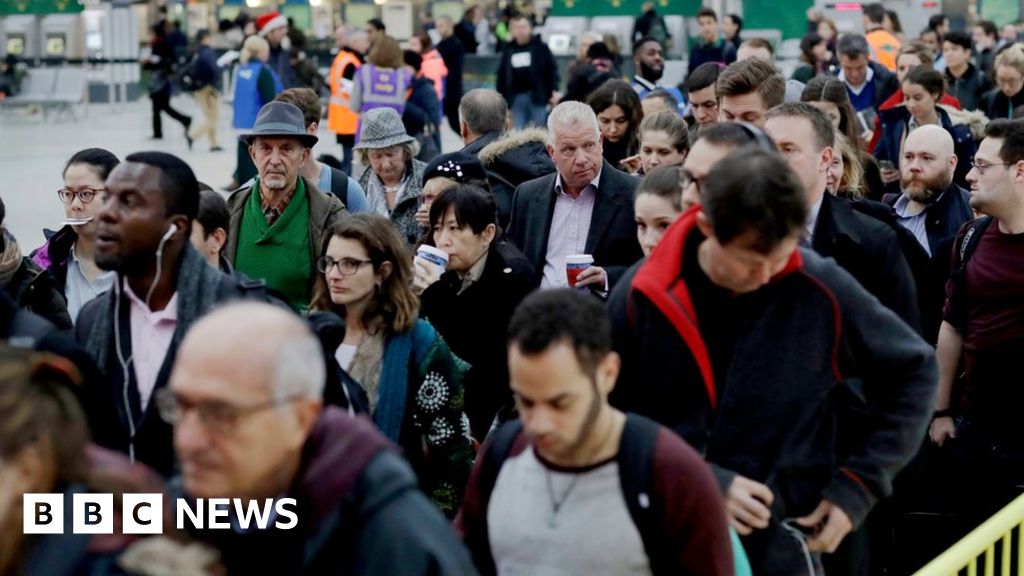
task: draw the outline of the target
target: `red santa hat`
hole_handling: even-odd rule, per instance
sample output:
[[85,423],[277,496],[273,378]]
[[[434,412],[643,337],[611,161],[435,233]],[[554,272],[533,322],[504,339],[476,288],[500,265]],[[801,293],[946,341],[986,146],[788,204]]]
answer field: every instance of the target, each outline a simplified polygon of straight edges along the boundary
[[256,21],[257,28],[259,35],[264,37],[270,32],[278,28],[287,26],[287,18],[279,13],[275,11],[260,15]]

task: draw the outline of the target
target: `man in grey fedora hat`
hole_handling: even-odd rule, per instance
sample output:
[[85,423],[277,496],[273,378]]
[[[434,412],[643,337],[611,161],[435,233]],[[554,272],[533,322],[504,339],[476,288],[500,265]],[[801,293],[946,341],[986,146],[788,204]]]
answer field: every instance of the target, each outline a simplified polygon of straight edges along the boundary
[[[229,238],[223,254],[241,272],[254,278],[263,279],[270,288],[277,291],[290,306],[303,311],[309,304],[315,279],[315,265],[326,235],[345,210],[344,206],[336,197],[322,192],[311,182],[300,176],[300,169],[309,157],[318,136],[306,133],[302,111],[293,104],[275,101],[262,106],[251,133],[239,137],[249,146],[249,152],[258,171],[258,177],[251,186],[246,185],[232,193],[228,200],[230,215]],[[296,258],[300,254],[308,254],[309,258]]]
[[426,164],[415,159],[419,151],[419,144],[413,137],[407,134],[399,114],[391,108],[382,107],[369,110],[362,115],[358,142],[353,148],[362,164],[368,167],[360,177],[359,183],[365,190],[370,211],[389,217],[396,228],[411,246],[427,231],[416,220],[415,215],[419,207],[419,201]]

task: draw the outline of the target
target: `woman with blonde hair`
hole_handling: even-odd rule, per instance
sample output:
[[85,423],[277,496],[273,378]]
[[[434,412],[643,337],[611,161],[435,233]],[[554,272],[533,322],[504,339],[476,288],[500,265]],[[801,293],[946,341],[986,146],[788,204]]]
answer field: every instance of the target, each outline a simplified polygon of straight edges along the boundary
[[336,313],[346,321],[345,337],[334,354],[339,366],[365,387],[374,423],[392,442],[401,446],[419,478],[422,489],[447,516],[453,517],[459,506],[473,460],[468,420],[463,413],[463,380],[470,367],[450,351],[449,347],[428,321],[419,318],[419,300],[412,291],[412,255],[388,218],[373,213],[359,213],[342,219],[331,231],[316,267],[319,272],[311,309]]
[[[284,88],[281,80],[276,73],[267,63],[270,57],[270,46],[266,39],[256,34],[247,38],[243,44],[239,58],[240,65],[237,71],[234,84],[233,109],[233,127],[243,133],[251,132],[260,109],[266,104],[274,100]],[[257,170],[248,152],[248,145],[239,139],[237,151],[237,166],[235,174],[235,187],[242,185],[257,175]]]
[[827,189],[829,193],[853,200],[864,196],[864,179],[865,173],[861,158],[861,152],[841,133],[836,130],[834,148],[833,161],[827,172]]
[[994,74],[997,87],[984,95],[980,104],[980,108],[990,120],[1007,118],[1011,119],[1015,117],[1015,111],[1024,108],[1024,44],[1016,43],[1004,49],[995,59]]

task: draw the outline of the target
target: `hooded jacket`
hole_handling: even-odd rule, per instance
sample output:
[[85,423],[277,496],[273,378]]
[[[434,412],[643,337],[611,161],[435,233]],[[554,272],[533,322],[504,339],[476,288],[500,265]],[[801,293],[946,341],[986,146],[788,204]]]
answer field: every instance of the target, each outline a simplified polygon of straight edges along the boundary
[[[609,302],[615,348],[622,357],[623,370],[610,400],[615,407],[643,414],[676,431],[711,463],[724,492],[738,474],[767,485],[775,495],[770,526],[743,540],[754,567],[762,574],[796,574],[804,569],[804,556],[778,521],[809,514],[824,497],[842,508],[857,527],[877,500],[891,494],[893,477],[914,454],[925,432],[937,383],[937,369],[931,347],[833,262],[806,250],[794,251],[784,269],[757,291],[733,296],[739,327],[724,381],[718,383],[682,271],[688,244],[704,240],[695,225],[699,209],[693,209],[673,224],[649,258],[633,267],[616,287]],[[845,417],[859,411],[868,417]]]
[[463,151],[477,156],[487,171],[489,183],[497,205],[499,223],[503,228],[507,228],[511,214],[512,198],[516,187],[527,181],[554,173],[556,168],[547,150],[548,135],[546,130],[536,128],[512,131],[504,135],[493,133],[485,136],[465,147]]
[[258,529],[239,534],[233,530],[198,531],[195,536],[215,545],[222,553],[222,558],[230,574],[331,575],[476,575],[468,554],[449,524],[418,489],[415,476],[390,443],[365,418],[348,416],[338,409],[329,407],[325,409],[314,425],[303,447],[299,468],[285,497],[296,499],[298,526],[292,530]]

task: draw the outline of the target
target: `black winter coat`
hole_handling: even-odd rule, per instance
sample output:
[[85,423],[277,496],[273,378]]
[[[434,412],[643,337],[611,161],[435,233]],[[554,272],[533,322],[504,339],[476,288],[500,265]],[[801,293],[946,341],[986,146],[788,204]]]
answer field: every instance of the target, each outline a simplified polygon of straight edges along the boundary
[[992,83],[990,79],[972,64],[968,63],[968,67],[964,74],[958,78],[954,77],[947,67],[943,74],[948,86],[947,93],[958,99],[963,110],[975,110],[979,108],[982,98],[992,87]]
[[917,331],[922,330],[914,277],[903,253],[896,233],[886,224],[855,209],[850,201],[825,193],[811,241],[814,251],[822,256],[834,258],[839,265],[849,273],[870,293]]
[[22,308],[30,311],[44,318],[54,324],[58,329],[67,330],[72,329],[72,321],[67,310],[67,303],[50,272],[44,269],[27,257],[23,257],[20,266],[8,283],[4,288],[9,296]]
[[429,321],[441,335],[456,355],[472,366],[464,383],[465,397],[464,410],[469,419],[474,437],[481,440],[486,436],[497,412],[511,403],[507,362],[507,328],[514,309],[536,284],[532,264],[513,245],[495,242],[491,245],[480,280],[472,284],[463,292],[459,293],[462,281],[455,272],[445,272],[439,280],[427,288],[421,296],[421,316]]
[[983,95],[980,107],[981,111],[991,120],[1012,118],[1013,112],[1024,107],[1024,89],[1019,90],[1013,97],[1007,97],[998,87]]
[[407,134],[415,137],[422,135],[428,126],[432,126],[435,132],[440,118],[440,106],[432,81],[422,76],[416,76],[410,86],[410,94],[406,102],[402,118]]
[[499,224],[503,229],[507,229],[511,215],[512,201],[516,187],[525,182],[554,173],[556,168],[546,148],[547,132],[542,129],[529,129],[520,131],[513,131],[503,135],[496,133],[488,134],[462,149],[465,153],[477,156],[484,165],[492,192],[497,203]]
[[[924,337],[930,342],[936,342],[946,296],[945,287],[951,271],[951,252],[954,239],[963,225],[973,219],[973,211],[969,204],[969,193],[955,184],[951,184],[925,209],[926,215],[925,225],[931,255],[928,259],[924,280],[918,283],[918,292]],[[894,205],[901,195],[893,194],[886,196],[885,201],[890,206]]]

